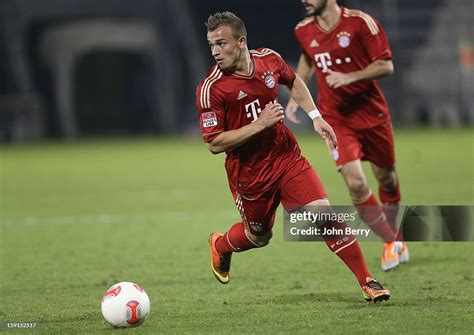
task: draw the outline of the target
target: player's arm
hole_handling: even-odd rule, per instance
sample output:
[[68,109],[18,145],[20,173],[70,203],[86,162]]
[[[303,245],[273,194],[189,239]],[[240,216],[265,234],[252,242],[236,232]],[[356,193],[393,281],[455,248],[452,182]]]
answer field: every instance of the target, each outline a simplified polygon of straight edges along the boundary
[[238,129],[226,131],[221,133],[210,142],[206,143],[209,150],[214,154],[218,154],[241,145],[265,129],[273,126],[284,118],[284,114],[283,107],[277,103],[269,103],[263,110],[256,121],[250,124],[244,126]]
[[345,73],[337,72],[333,71],[329,69],[327,71],[326,82],[330,87],[335,89],[361,81],[373,80],[389,76],[393,74],[394,70],[393,62],[390,60],[386,60],[378,59],[373,62],[363,69],[357,71]]
[[[305,82],[303,83],[308,83],[312,76],[314,72],[314,66],[310,58],[306,54],[302,53],[299,59],[297,67],[296,72],[301,78]],[[302,123],[296,115],[296,113],[298,105],[291,96],[285,109],[286,115],[291,122],[296,123]]]
[[306,54],[302,53],[300,56],[297,67],[296,72],[303,80],[306,83],[308,83],[314,73],[314,66],[312,61]]
[[315,130],[320,136],[321,138],[325,139],[330,150],[333,150],[337,148],[337,139],[335,134],[331,126],[323,119],[315,105],[315,104],[307,86],[301,77],[297,74],[291,86],[288,86],[289,90],[290,96],[295,102],[298,105],[304,110],[313,121],[313,125]]

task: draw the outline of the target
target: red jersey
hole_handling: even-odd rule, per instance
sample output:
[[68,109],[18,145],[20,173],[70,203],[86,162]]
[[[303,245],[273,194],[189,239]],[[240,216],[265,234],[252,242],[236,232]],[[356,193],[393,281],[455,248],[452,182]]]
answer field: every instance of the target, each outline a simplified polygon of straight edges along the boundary
[[[237,129],[256,121],[261,112],[269,102],[278,100],[278,84],[291,85],[296,76],[293,71],[276,52],[269,49],[250,50],[251,59],[253,63],[253,72],[249,77],[224,71],[216,64],[205,78],[198,86],[196,94],[196,103],[199,114],[199,119],[202,135],[205,142],[209,143],[222,132]],[[226,166],[229,181],[235,189],[250,192],[256,192],[263,191],[268,188],[300,157],[301,153],[296,141],[289,129],[282,123],[278,123],[274,126],[264,130],[240,146],[227,151]]]
[[342,123],[352,128],[357,129],[371,128],[384,122],[389,118],[388,106],[384,96],[376,80],[358,82],[353,84],[336,89],[329,87],[325,80],[327,68],[337,72],[346,73],[361,70],[377,59],[387,60],[391,59],[392,53],[385,33],[379,22],[364,12],[341,7],[341,14],[338,22],[331,30],[327,31],[320,27],[314,17],[308,18],[300,22],[295,28],[295,35],[303,51],[313,62],[318,84],[318,107],[326,120],[330,123]]

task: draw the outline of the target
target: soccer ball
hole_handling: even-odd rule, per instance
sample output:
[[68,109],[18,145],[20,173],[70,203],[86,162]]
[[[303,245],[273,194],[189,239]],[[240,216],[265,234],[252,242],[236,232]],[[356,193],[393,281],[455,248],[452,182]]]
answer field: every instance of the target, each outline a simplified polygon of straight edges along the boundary
[[141,325],[148,316],[150,311],[150,301],[148,296],[144,290],[137,284],[129,282],[121,282],[114,285],[106,291],[102,298],[101,307],[102,314],[106,321],[112,326],[118,328],[123,328]]

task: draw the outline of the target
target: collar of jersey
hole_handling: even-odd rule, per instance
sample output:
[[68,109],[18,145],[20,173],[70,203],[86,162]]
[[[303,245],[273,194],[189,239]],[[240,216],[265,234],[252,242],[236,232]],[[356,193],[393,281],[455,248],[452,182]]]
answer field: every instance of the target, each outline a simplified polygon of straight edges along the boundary
[[234,72],[230,72],[231,75],[234,76],[241,78],[248,79],[252,79],[254,76],[256,69],[256,63],[254,58],[252,54],[250,53],[251,58],[253,66],[253,68],[252,72],[249,76],[243,75],[238,74]]
[[334,26],[331,29],[327,30],[326,30],[320,26],[318,22],[316,17],[314,18],[314,22],[317,28],[321,31],[326,34],[328,34],[332,32],[340,25],[345,8],[344,7],[340,7],[340,14],[338,20]]

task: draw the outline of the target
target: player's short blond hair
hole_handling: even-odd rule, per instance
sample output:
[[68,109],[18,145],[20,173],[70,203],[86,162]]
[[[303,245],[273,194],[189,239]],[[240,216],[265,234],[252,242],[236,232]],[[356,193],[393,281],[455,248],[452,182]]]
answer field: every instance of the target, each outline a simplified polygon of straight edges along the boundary
[[208,32],[214,31],[220,26],[229,26],[232,30],[233,36],[237,39],[241,37],[247,37],[247,33],[245,25],[243,21],[237,16],[233,13],[229,11],[225,11],[223,12],[217,12],[209,16],[208,20],[205,24],[207,28]]

